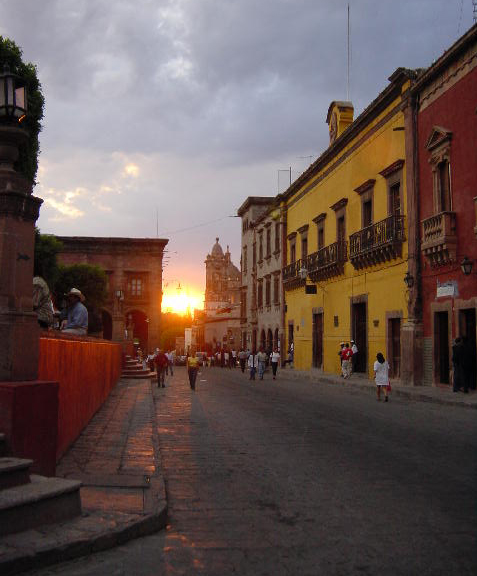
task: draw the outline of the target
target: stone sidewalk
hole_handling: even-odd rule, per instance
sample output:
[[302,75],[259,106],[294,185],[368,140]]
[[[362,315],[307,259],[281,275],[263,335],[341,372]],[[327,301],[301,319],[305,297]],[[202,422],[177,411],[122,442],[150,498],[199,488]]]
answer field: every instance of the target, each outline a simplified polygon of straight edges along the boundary
[[57,466],[57,476],[82,480],[81,496],[83,511],[81,516],[64,523],[55,524],[0,538],[0,573],[5,576],[33,568],[37,568],[109,548],[137,537],[146,535],[165,527],[167,520],[167,504],[158,446],[153,393],[154,381],[146,380],[121,379],[105,403]]
[[[477,391],[471,390],[467,395],[462,392],[454,393],[450,386],[408,386],[398,381],[391,380],[392,391],[391,395],[402,397],[412,400],[417,401],[431,402],[446,405],[477,409]],[[345,380],[338,375],[323,372],[320,370],[312,370],[306,371],[287,367],[282,369],[280,373],[280,377],[284,378],[309,380],[313,383],[324,383],[341,385],[345,387],[355,387],[369,392],[374,394],[376,389],[374,381],[368,379],[366,375],[362,374],[352,374],[350,378]]]

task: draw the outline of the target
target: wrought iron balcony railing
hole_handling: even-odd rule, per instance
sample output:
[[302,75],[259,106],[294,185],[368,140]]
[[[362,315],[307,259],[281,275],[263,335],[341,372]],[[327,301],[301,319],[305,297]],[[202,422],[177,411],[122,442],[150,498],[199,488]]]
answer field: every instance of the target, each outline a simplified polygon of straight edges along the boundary
[[456,260],[457,254],[456,212],[445,211],[425,219],[421,221],[422,227],[422,240],[421,249],[423,253],[432,265],[435,266],[448,263]]
[[353,234],[349,238],[350,249],[349,254],[350,260],[355,268],[362,268],[386,261],[401,256],[402,244],[405,238],[404,231],[404,216],[392,215]]
[[306,267],[310,278],[314,281],[343,273],[343,266],[347,259],[347,241],[339,241],[324,247],[308,256],[306,263]]
[[285,289],[287,289],[304,285],[306,279],[302,279],[300,276],[300,270],[302,269],[304,262],[300,259],[296,260],[296,261],[289,264],[282,269],[282,277]]

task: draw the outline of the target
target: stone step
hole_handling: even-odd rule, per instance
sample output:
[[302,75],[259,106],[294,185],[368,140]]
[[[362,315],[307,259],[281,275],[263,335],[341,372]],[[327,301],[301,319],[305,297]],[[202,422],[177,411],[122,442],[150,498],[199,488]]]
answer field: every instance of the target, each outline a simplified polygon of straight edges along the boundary
[[136,365],[132,365],[128,366],[128,365],[124,367],[124,370],[142,370],[143,368],[142,364],[134,364]]
[[8,452],[6,436],[4,433],[0,433],[0,457],[2,457],[7,456]]
[[59,478],[48,478],[31,474],[31,482],[23,485],[10,488],[0,491],[0,536],[27,530],[41,525],[64,521],[81,514],[81,505],[80,492],[81,482]]
[[0,460],[0,490],[2,490],[21,485],[26,484],[30,482],[30,467],[33,462],[33,460],[10,457],[2,457]]
[[145,370],[141,368],[140,370],[123,370],[122,375],[122,376],[126,377],[131,376],[136,376],[150,373],[150,370],[148,369]]
[[133,375],[122,375],[122,377],[129,379],[142,379],[157,378],[157,373],[155,372],[148,372],[147,374]]

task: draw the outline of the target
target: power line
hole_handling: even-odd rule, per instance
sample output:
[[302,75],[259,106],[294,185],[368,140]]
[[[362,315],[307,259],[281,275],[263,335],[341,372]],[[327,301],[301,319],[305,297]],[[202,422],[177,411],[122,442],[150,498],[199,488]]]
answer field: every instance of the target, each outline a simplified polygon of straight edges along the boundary
[[175,234],[188,231],[194,229],[212,224],[221,221],[230,217],[229,215],[209,221],[205,222],[192,226],[176,230],[164,232],[161,232],[161,236]]

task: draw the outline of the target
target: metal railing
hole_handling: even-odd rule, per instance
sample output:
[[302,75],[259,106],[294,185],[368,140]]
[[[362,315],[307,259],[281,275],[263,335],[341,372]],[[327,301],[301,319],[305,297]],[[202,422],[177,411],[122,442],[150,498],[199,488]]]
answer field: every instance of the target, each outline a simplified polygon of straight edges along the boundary
[[347,259],[347,241],[339,241],[324,247],[308,256],[307,261],[307,269],[309,273],[318,272],[323,269],[344,263]]
[[395,244],[404,242],[404,216],[393,215],[367,227],[349,236],[350,248],[350,258],[358,257],[382,248]]
[[282,272],[282,276],[283,282],[285,282],[299,278],[299,273],[302,266],[302,261],[303,260],[299,259],[289,264],[283,268]]

